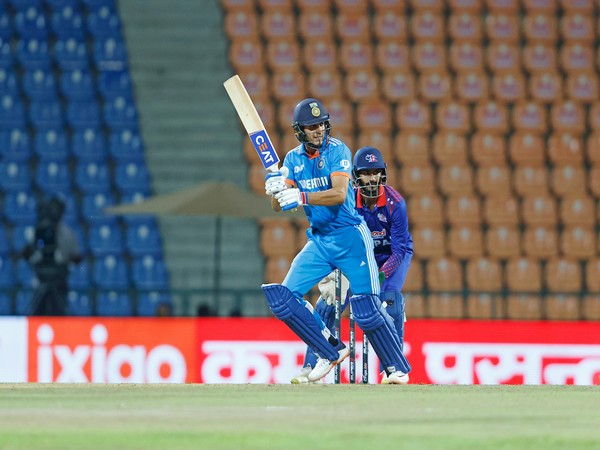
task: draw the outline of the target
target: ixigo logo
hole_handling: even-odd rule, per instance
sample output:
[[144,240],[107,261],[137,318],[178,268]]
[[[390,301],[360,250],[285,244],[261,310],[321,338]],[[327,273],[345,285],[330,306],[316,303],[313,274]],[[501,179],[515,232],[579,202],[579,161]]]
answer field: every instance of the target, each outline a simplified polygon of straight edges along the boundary
[[108,339],[108,331],[104,325],[98,323],[92,327],[89,334],[91,345],[78,345],[73,348],[67,345],[54,344],[54,329],[49,324],[42,324],[37,331],[37,378],[37,382],[101,383],[185,383],[187,370],[185,358],[176,347],[169,345],[159,345],[149,349],[142,345],[131,345],[119,344],[108,348],[106,344]]

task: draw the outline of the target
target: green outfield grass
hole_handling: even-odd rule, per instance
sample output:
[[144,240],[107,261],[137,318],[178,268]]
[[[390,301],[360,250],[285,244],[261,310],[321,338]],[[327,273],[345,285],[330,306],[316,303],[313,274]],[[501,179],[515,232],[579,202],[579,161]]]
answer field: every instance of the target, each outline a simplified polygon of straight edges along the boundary
[[285,450],[342,449],[346,450],[451,449],[600,449],[600,387],[500,386],[461,386],[265,385],[76,385],[0,384],[0,449],[236,449]]

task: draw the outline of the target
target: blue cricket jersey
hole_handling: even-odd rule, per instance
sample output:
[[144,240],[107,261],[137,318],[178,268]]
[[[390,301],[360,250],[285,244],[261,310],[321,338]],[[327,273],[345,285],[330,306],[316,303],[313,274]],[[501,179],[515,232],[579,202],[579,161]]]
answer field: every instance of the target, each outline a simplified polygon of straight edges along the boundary
[[[328,190],[332,188],[331,175],[342,175],[351,178],[352,164],[352,156],[348,147],[341,140],[329,137],[327,144],[313,155],[307,154],[303,143],[288,152],[284,160],[284,165],[290,170],[287,182],[292,184],[302,192],[315,192]],[[304,210],[311,226],[313,233],[327,234],[334,230],[360,224],[362,219],[355,208],[355,199],[351,183],[349,183],[348,194],[343,204],[334,206],[328,206],[304,205]]]

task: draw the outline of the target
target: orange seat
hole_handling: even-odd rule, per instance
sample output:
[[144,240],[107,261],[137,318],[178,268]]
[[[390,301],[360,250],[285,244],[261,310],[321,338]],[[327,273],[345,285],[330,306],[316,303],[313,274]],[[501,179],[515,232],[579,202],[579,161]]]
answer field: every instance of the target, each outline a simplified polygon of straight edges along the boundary
[[505,314],[504,299],[500,293],[490,294],[484,293],[486,294],[471,294],[467,296],[466,314],[468,318],[481,320],[486,319],[499,319],[503,318]]
[[549,189],[548,176],[549,178],[548,169],[544,166],[525,166],[521,165],[516,167],[514,171],[513,182],[513,186],[516,194],[522,197],[531,197],[541,195],[543,196],[548,195]]
[[454,164],[440,167],[438,177],[440,191],[445,195],[461,195],[473,193],[473,170],[471,166],[466,164]]
[[373,63],[373,54],[372,47],[368,42],[356,41],[348,41],[346,42],[342,42],[339,47],[339,55],[340,67],[347,73],[356,70],[372,67]]
[[591,130],[593,135],[596,135],[600,130],[600,102],[596,101],[590,106],[588,118],[589,126]]
[[508,72],[506,73],[498,74],[493,76],[491,85],[493,96],[500,103],[513,103],[525,97],[526,96],[525,77],[519,72]]
[[[399,177],[398,172],[398,168],[396,164],[390,163],[387,168],[386,172],[387,178],[387,183],[395,187],[400,187]],[[358,144],[357,146],[356,144],[355,148],[359,148]]]
[[483,254],[483,235],[480,226],[458,226],[456,227],[451,227],[448,233],[448,249],[450,254],[455,257],[462,260],[479,256]]
[[586,142],[586,155],[587,161],[593,165],[594,167],[600,165],[600,130],[598,130],[588,135]]
[[229,52],[229,61],[236,72],[259,71],[264,70],[265,60],[263,53],[263,48],[261,42],[257,39],[236,39],[231,44]]
[[552,257],[558,254],[558,236],[555,228],[548,225],[549,226],[528,226],[523,233],[523,244],[524,254],[532,258],[547,259]]
[[466,286],[468,290],[479,292],[497,292],[502,290],[503,286],[503,272],[500,263],[495,259],[482,256],[478,256],[468,260],[466,264]]
[[398,104],[395,111],[396,125],[402,130],[407,131],[427,133],[431,131],[432,126],[431,121],[431,114],[430,107],[424,103],[414,100],[407,104]]
[[428,193],[434,193],[436,190],[436,180],[434,170],[432,166],[411,166],[403,165],[400,172],[401,188],[402,192],[409,196],[414,195],[418,195]]
[[557,51],[555,46],[538,44],[524,45],[522,61],[524,69],[531,74],[542,74],[547,73],[552,74],[556,73],[558,69],[557,62]]
[[368,131],[372,131],[391,132],[392,126],[392,110],[389,104],[378,99],[367,99],[358,103],[356,110],[356,117],[359,131],[363,132]]
[[286,153],[292,149],[300,145],[300,143],[295,136],[291,131],[291,126],[289,132],[282,133],[279,143],[282,155]]
[[596,255],[596,236],[592,227],[586,226],[570,225],[565,227],[561,233],[559,243],[561,251],[565,257],[586,260],[592,258]]
[[480,103],[489,100],[489,81],[486,74],[474,72],[470,72],[468,73],[459,73],[455,79],[455,94],[458,99],[470,103]]
[[[458,155],[464,154],[464,158],[461,157],[460,162],[466,159],[466,139],[465,135],[471,131],[471,125],[470,112],[468,108],[465,104],[455,101],[439,102],[435,111],[435,122],[439,130],[436,134],[440,136],[437,143],[443,143],[442,139],[445,141],[451,141],[444,147],[452,153],[451,145],[456,147],[455,154]],[[434,151],[434,156],[443,156]],[[434,137],[434,149],[435,151],[435,139]],[[442,161],[436,159],[438,163]]]
[[440,257],[426,261],[425,266],[427,285],[430,290],[436,292],[460,292],[463,288],[463,277],[460,263],[456,259],[444,257]]
[[326,105],[333,99],[340,99],[343,95],[342,80],[338,72],[328,69],[311,72],[307,82],[307,91],[310,96],[326,103]]
[[417,253],[419,258],[422,259],[437,258],[445,256],[446,252],[445,247],[445,234],[442,227],[432,226],[415,226],[415,228],[411,230],[415,249],[418,249]]
[[407,0],[370,0],[376,14],[380,14],[388,12],[404,13],[407,5]]
[[474,120],[476,129],[481,132],[486,132],[499,134],[503,134],[507,133],[509,128],[508,111],[506,106],[491,100],[485,102],[476,104],[473,113]]
[[428,297],[428,316],[434,319],[460,319],[464,317],[464,303],[462,295],[443,293],[439,294],[430,294]]
[[484,69],[484,57],[482,48],[478,45],[477,45],[466,42],[464,43],[452,43],[449,48],[449,65],[451,69],[458,73],[465,72],[481,73]]
[[587,104],[592,103],[598,99],[599,91],[597,76],[593,71],[589,73],[585,73],[571,74],[567,76],[566,89],[566,95],[570,100]]
[[384,73],[381,84],[382,93],[385,100],[391,103],[407,103],[415,99],[416,95],[416,84],[414,76],[412,73],[400,73]]
[[[433,160],[439,165],[446,165],[455,163],[466,164],[468,159],[467,152],[468,145],[466,136],[456,132],[449,126],[445,128],[438,122],[438,126],[442,129],[436,133],[433,138],[432,152]],[[449,120],[445,120],[446,124]]]
[[595,165],[590,169],[589,174],[589,188],[591,193],[596,199],[600,198],[600,165]]
[[382,71],[384,75],[393,75],[399,72],[404,73],[410,73],[410,64],[411,66],[410,52],[407,44],[398,43],[394,41],[386,41],[376,44],[374,48],[375,56],[375,61],[378,69]]
[[471,158],[476,165],[481,167],[502,166],[506,164],[506,142],[503,136],[487,132],[477,132],[472,135],[470,149]]
[[416,227],[426,227],[430,226],[439,228],[444,224],[443,209],[443,203],[441,198],[435,194],[424,194],[412,197],[408,203],[408,215],[410,218],[410,223]]
[[393,148],[395,158],[401,165],[416,166],[429,166],[430,162],[429,149],[430,145],[429,140],[427,135],[410,131],[403,132],[400,132],[395,136]]
[[434,13],[439,14],[443,12],[445,8],[445,0],[409,0],[410,5],[414,12],[421,12],[428,11]]
[[521,239],[519,231],[516,227],[504,226],[492,226],[487,231],[485,235],[485,248],[488,255],[493,258],[504,259],[517,257],[521,255]]
[[256,156],[249,164],[248,181],[250,187],[254,193],[261,196],[265,196],[265,176],[268,174]]
[[538,194],[540,195],[531,195],[523,197],[521,205],[521,216],[525,225],[532,226],[538,226],[555,227],[558,221],[557,206],[556,200],[551,195]]
[[386,10],[382,10],[374,15],[372,28],[375,38],[378,43],[405,43],[408,39],[408,27],[406,17],[404,11],[393,11],[386,8]]
[[264,279],[265,283],[282,283],[291,265],[292,258],[284,256],[280,256],[276,257],[268,258],[265,265],[265,270]]
[[551,163],[555,165],[566,165],[570,164],[575,165],[582,165],[584,158],[584,150],[583,139],[573,132],[562,132],[558,131],[549,136],[548,143],[548,157]]
[[380,150],[384,159],[387,163],[388,167],[392,168],[393,166],[392,162],[393,158],[393,140],[390,132],[385,130],[375,128],[370,130],[368,128],[358,134],[355,143],[357,148],[361,148],[365,146],[371,146]]
[[[284,132],[284,136],[293,135],[292,127],[293,115],[294,110],[296,105],[299,101],[296,99],[288,99],[280,103],[277,109],[276,122],[280,129],[280,130]],[[329,104],[325,107],[329,108]]]
[[275,72],[282,71],[297,71],[301,69],[300,49],[296,40],[286,40],[283,39],[275,41],[269,41],[267,44],[267,63],[270,69]]
[[446,199],[446,223],[454,227],[469,226],[473,227],[481,225],[482,218],[480,201],[478,197],[474,195],[460,195],[456,196],[451,196]]
[[416,11],[412,16],[410,23],[410,35],[418,42],[430,42],[441,43],[445,40],[446,35],[443,16],[431,13],[430,11]]
[[339,12],[335,18],[335,28],[338,39],[343,42],[346,41],[350,42],[357,41],[368,43],[371,39],[369,19],[368,15],[362,13],[350,12]]
[[254,13],[254,11],[247,11],[241,10],[236,12],[232,12],[225,15],[224,24],[225,33],[230,40],[235,40],[256,39],[259,37],[258,28],[258,21],[257,17]]
[[521,132],[528,132],[541,134],[545,134],[548,129],[548,119],[546,111],[539,103],[525,100],[517,102],[513,108],[512,115],[512,124],[516,131]]
[[594,19],[593,17],[576,12],[563,15],[560,20],[560,31],[562,39],[566,42],[577,42],[588,45],[593,43],[596,37],[594,27]]
[[369,98],[379,98],[379,82],[376,74],[368,70],[356,70],[346,75],[344,83],[346,94],[351,101],[355,102],[359,102]]
[[559,257],[553,257],[545,264],[545,285],[549,292],[556,293],[579,293],[583,286],[583,277],[580,265],[576,260]]
[[292,257],[296,254],[296,230],[289,220],[285,219],[269,219],[260,221],[262,226],[260,236],[260,248],[264,256],[269,257],[285,256]]
[[577,13],[586,14],[593,14],[594,10],[594,5],[593,0],[576,0],[572,1],[564,0],[559,0],[560,5],[567,14]]
[[299,37],[301,38],[305,45],[309,43],[311,44],[321,42],[333,42],[334,35],[333,31],[334,29],[332,15],[311,9],[301,12],[298,18],[298,25],[297,29]]
[[289,13],[292,12],[294,4],[293,0],[257,0],[258,6],[262,12],[275,11],[285,12]]
[[577,195],[585,195],[587,187],[586,178],[586,171],[581,165],[569,164],[559,166],[555,166],[552,170],[550,179],[552,191],[558,196],[561,197]]
[[446,58],[446,49],[444,45],[440,44],[436,44],[429,42],[416,43],[412,48],[411,57],[413,65],[417,71],[421,73],[438,72],[445,72],[447,67]]
[[469,14],[480,13],[482,9],[483,5],[480,0],[447,0],[448,7],[452,14],[468,13]]
[[505,272],[506,276],[506,286],[510,291],[526,293],[539,293],[542,288],[542,270],[539,262],[532,258],[524,257],[510,258],[506,264]]
[[[332,134],[334,135],[339,131],[345,132],[350,131],[354,131],[354,113],[352,104],[346,99],[342,97],[338,97],[327,100],[326,108],[330,115],[330,121],[332,128]],[[290,117],[290,127],[291,125],[291,115]]]
[[561,69],[568,74],[575,73],[591,73],[595,70],[594,63],[594,50],[593,46],[582,45],[579,43],[570,43],[565,45],[564,45],[560,51],[559,60],[560,58]]
[[507,15],[503,13],[492,14],[492,13],[485,18],[485,29],[486,35],[491,42],[503,42],[509,44],[517,44],[520,39],[520,25],[518,16],[514,15]]
[[329,0],[296,0],[296,4],[301,13],[303,13],[315,11],[321,14],[331,13],[332,2]]
[[563,198],[560,203],[559,215],[561,223],[568,226],[574,225],[587,226],[593,226],[596,224],[595,215],[596,202],[584,192],[574,193]]
[[333,0],[333,3],[337,11],[351,12],[353,13],[366,14],[368,9],[368,0]]
[[581,311],[583,320],[589,320],[600,321],[600,295],[586,295],[583,299]]
[[527,132],[514,132],[509,139],[508,151],[511,162],[517,166],[540,166],[545,165],[546,161],[545,150],[545,144],[543,138],[538,134]]
[[522,3],[527,15],[532,14],[530,13],[556,14],[558,7],[556,0],[522,0]]
[[271,78],[272,90],[272,94],[274,99],[281,102],[282,101],[305,98],[307,97],[306,80],[302,73],[295,71],[287,71],[274,73]]
[[503,165],[499,165],[497,166],[484,166],[476,169],[476,186],[478,191],[481,195],[490,197],[499,196],[511,195],[511,184],[510,173],[508,167]]
[[587,291],[595,293],[600,293],[600,257],[596,256],[586,262],[585,267],[585,287]]
[[452,97],[452,80],[450,74],[443,72],[428,72],[419,76],[418,81],[418,91],[423,99],[432,103],[448,100]]
[[269,11],[263,13],[260,20],[260,27],[262,36],[267,40],[273,40],[277,41],[281,39],[296,39],[295,15],[291,12]]
[[488,68],[491,70],[492,74],[500,74],[508,72],[513,74],[521,70],[520,49],[518,45],[509,45],[503,42],[499,42],[490,44],[486,51],[486,60]]
[[239,71],[238,74],[243,82],[246,89],[249,95],[254,102],[260,99],[267,101],[270,97],[270,82],[268,74],[263,70],[261,71]]
[[448,34],[453,43],[458,43],[469,42],[479,46],[483,37],[483,28],[481,19],[477,15],[468,13],[463,11],[463,12],[455,14],[451,14],[448,19]]
[[531,76],[528,83],[528,93],[534,101],[545,105],[561,100],[563,95],[563,78],[559,73],[555,72],[553,73],[536,73]]
[[518,203],[515,197],[511,195],[505,195],[501,196],[489,196],[484,199],[483,210],[483,219],[486,224],[490,226],[503,226],[501,225],[516,227],[520,222]]
[[529,44],[537,43],[551,45],[556,45],[558,38],[558,22],[555,15],[540,13],[536,13],[534,14],[528,14],[523,17],[523,33],[526,40]]
[[[345,143],[348,147],[352,149],[357,148],[356,144],[356,140],[355,133],[346,129],[341,130],[336,128],[336,130],[331,132],[331,136]],[[388,167],[388,179],[390,171]]]
[[425,299],[423,295],[419,293],[413,293],[407,290],[404,294],[405,302],[405,313],[408,318],[422,318],[427,317],[427,311]]
[[554,295],[549,295],[545,298],[546,314],[545,318],[549,320],[569,320],[574,321],[580,319],[580,300],[579,295],[573,295],[556,294]]
[[417,292],[422,290],[424,285],[424,280],[422,266],[420,262],[413,259],[410,266],[404,285],[402,287],[402,292]]
[[540,295],[526,294],[510,294],[506,300],[506,317],[510,320],[540,320],[542,317],[542,303]]
[[334,41],[325,40],[311,41],[305,43],[302,47],[302,59],[304,67],[311,73],[326,70],[338,73],[337,54],[337,47]]
[[494,13],[499,13],[511,15],[520,13],[520,0],[485,0],[485,4],[489,12]]

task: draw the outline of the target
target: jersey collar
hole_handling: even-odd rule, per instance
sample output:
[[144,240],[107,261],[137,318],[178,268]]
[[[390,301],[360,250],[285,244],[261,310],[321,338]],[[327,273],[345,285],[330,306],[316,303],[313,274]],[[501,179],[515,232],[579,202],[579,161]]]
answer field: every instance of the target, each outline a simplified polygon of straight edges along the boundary
[[[383,186],[380,186],[380,189],[378,198],[376,206],[379,207],[385,207],[387,204],[387,195]],[[360,193],[360,189],[357,188],[356,195],[356,204],[358,208],[363,208],[363,199],[361,194]]]

